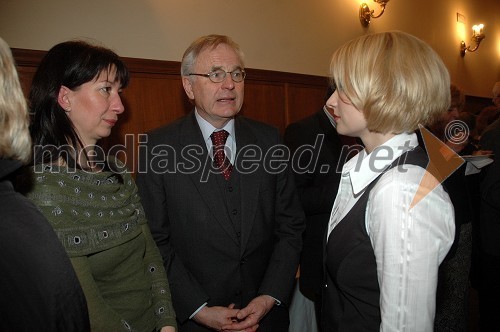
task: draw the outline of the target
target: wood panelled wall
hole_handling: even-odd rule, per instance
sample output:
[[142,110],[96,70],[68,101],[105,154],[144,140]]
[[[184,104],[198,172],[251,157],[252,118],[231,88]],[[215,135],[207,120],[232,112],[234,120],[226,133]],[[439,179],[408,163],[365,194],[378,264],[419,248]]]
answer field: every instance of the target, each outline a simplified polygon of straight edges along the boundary
[[[119,155],[120,159],[124,160],[131,170],[135,170],[137,153],[138,135],[166,124],[186,114],[191,110],[192,106],[183,90],[180,75],[180,62],[152,60],[132,58],[122,58],[130,70],[131,78],[129,87],[124,90],[123,97],[125,111],[120,118],[110,137],[102,141],[104,147],[119,146],[124,153]],[[282,133],[288,124],[303,118],[320,110],[324,102],[328,81],[326,77],[252,69],[248,68],[245,83],[245,96],[244,103],[241,113],[249,117],[277,127]],[[27,94],[35,71],[45,52],[41,51],[22,49],[12,49],[17,66],[23,90]]]

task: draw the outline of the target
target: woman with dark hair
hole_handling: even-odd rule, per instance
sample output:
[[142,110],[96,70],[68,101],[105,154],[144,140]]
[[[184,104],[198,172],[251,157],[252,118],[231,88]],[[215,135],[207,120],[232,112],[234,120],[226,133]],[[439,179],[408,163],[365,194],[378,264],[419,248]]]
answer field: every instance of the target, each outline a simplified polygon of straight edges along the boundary
[[81,41],[70,41],[56,45],[46,54],[34,76],[29,98],[33,118],[31,133],[35,149],[33,173],[35,178],[35,186],[28,196],[39,208],[52,225],[69,256],[86,296],[92,331],[175,331],[176,324],[166,275],[161,257],[148,228],[135,183],[130,174],[119,160],[111,156],[105,157],[97,144],[100,139],[109,136],[113,127],[124,110],[120,95],[129,80],[128,70],[116,54],[108,49]]
[[[93,166],[86,161],[88,151],[96,148],[95,144],[98,139],[109,136],[112,126],[102,122],[102,128],[90,142],[85,142],[85,129],[78,127],[83,126],[91,127],[95,124],[85,121],[73,121],[73,114],[79,115],[83,112],[71,112],[71,105],[67,104],[68,92],[79,91],[83,84],[91,82],[97,83],[98,78],[102,74],[102,82],[98,88],[105,94],[111,83],[116,84],[119,93],[128,85],[129,75],[127,68],[114,52],[103,47],[88,44],[81,41],[71,41],[55,45],[40,63],[39,68],[35,74],[29,96],[30,105],[33,118],[30,130],[35,146],[35,163],[51,163],[59,160],[72,167],[80,167],[87,169]],[[124,105],[120,105],[116,113],[121,115]],[[85,160],[76,160],[83,157]],[[95,151],[100,152],[98,147]],[[111,118],[116,118],[112,114]]]

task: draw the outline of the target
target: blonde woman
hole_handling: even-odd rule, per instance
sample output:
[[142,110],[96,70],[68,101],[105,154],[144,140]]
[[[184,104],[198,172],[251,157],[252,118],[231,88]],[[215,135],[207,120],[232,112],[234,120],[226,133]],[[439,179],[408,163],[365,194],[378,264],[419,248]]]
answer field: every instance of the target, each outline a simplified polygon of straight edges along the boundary
[[[394,31],[362,36],[343,45],[332,56],[330,71],[336,90],[325,104],[336,121],[337,133],[360,138],[366,148],[345,164],[342,171],[340,184],[331,215],[327,233],[322,321],[323,331],[432,331],[433,325],[438,267],[446,255],[454,239],[454,220],[453,207],[448,195],[440,184],[431,176],[436,188],[428,187],[428,183],[421,184],[428,160],[426,153],[418,144],[416,129],[437,119],[448,109],[450,102],[449,75],[440,58],[426,43],[409,34]],[[415,204],[414,198],[419,188],[428,194]]]
[[0,37],[0,251],[3,255],[0,259],[0,331],[89,331],[89,321],[86,303],[82,290],[68,258],[56,235],[45,218],[30,201],[14,190],[13,181],[18,169],[31,158],[31,141],[28,128],[28,115],[26,103],[19,82],[11,52],[7,44]]

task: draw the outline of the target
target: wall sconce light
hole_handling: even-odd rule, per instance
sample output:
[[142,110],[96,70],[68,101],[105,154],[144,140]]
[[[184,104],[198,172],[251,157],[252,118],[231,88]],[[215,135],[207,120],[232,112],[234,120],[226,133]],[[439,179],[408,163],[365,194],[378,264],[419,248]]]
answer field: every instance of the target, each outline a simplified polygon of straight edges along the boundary
[[474,41],[476,45],[471,50],[471,46],[466,46],[465,42],[461,40],[460,47],[460,53],[463,58],[468,50],[470,52],[474,52],[478,49],[481,42],[485,37],[484,31],[484,25],[482,24],[478,24],[480,25],[475,25],[472,27],[473,33],[471,40],[473,40]]
[[360,5],[359,12],[359,18],[363,26],[366,27],[370,24],[370,19],[372,18],[376,18],[380,17],[384,13],[386,4],[390,1],[388,0],[374,0],[374,2],[378,3],[381,7],[381,11],[378,15],[374,16],[374,10],[370,10],[367,4],[364,2]]

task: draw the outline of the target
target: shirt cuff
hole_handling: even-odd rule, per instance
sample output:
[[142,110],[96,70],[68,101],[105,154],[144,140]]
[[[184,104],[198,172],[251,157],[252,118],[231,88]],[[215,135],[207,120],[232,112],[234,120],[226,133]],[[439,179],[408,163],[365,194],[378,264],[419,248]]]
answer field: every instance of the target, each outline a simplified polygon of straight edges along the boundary
[[200,306],[189,318],[190,319],[191,319],[202,309],[207,305],[207,302],[206,302]]
[[277,299],[270,295],[268,296],[272,297],[275,301],[275,305],[278,306],[282,305],[281,304],[281,301]]

